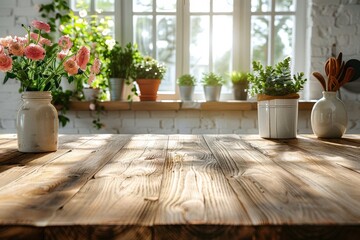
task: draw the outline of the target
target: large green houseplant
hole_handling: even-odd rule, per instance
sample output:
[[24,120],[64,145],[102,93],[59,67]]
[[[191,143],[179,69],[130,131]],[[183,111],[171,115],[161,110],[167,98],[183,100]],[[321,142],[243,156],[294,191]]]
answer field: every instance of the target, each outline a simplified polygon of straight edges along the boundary
[[261,137],[268,138],[295,138],[297,131],[298,105],[299,94],[298,93],[303,87],[306,81],[304,77],[304,73],[298,73],[291,76],[290,60],[291,60],[289,56],[282,61],[273,66],[268,66],[264,67],[260,62],[254,61],[253,64],[253,73],[248,73],[248,79],[251,84],[250,89],[251,94],[253,95],[257,94],[258,106],[258,110],[259,132]]
[[202,85],[203,85],[205,96],[206,101],[217,101],[220,99],[221,89],[223,84],[225,84],[225,80],[219,75],[212,72],[208,73],[203,73],[203,77],[201,80]]
[[138,62],[141,57],[136,44],[129,43],[123,48],[119,43],[115,42],[117,43],[107,52],[105,56],[109,60],[107,72],[109,80],[109,84],[110,94],[111,100],[121,100],[124,83],[130,84],[129,76],[130,78],[130,69],[133,63]]
[[166,72],[166,66],[162,63],[159,62],[152,57],[146,56],[147,57],[142,57],[140,61],[133,63],[130,70],[130,76],[135,80],[139,87],[140,93],[140,97],[139,95],[141,101],[155,101],[157,98],[157,92],[162,79],[163,79]]

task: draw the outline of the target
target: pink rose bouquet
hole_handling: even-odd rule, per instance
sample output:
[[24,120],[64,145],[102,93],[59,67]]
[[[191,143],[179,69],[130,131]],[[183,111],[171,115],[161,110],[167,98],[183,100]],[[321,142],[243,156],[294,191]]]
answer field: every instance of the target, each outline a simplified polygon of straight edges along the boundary
[[50,91],[55,90],[59,87],[62,77],[72,78],[76,75],[86,75],[91,83],[94,79],[96,74],[100,73],[100,63],[96,58],[92,67],[88,68],[90,57],[90,52],[89,48],[82,46],[77,53],[71,53],[72,42],[68,36],[62,36],[57,43],[53,43],[48,39],[42,37],[41,32],[50,32],[50,26],[46,23],[40,21],[34,20],[31,25],[37,31],[33,33],[31,27],[27,27],[23,26],[27,33],[26,37],[8,36],[4,38],[0,38],[0,71],[5,72],[4,84],[10,79],[17,79],[21,84],[20,91]]

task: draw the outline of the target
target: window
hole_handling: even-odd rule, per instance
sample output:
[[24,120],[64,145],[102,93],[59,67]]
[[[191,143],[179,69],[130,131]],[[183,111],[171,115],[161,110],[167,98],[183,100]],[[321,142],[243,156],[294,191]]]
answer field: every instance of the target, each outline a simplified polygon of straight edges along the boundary
[[[103,15],[113,15],[115,24],[114,29],[116,38],[120,43],[136,42],[144,55],[149,55],[165,63],[169,69],[160,87],[160,93],[163,99],[178,99],[176,80],[180,75],[187,73],[193,74],[200,81],[203,73],[213,71],[229,79],[229,73],[234,70],[250,71],[252,60],[258,60],[265,64],[274,64],[286,56],[291,55],[295,71],[305,71],[304,57],[305,41],[306,0],[197,0],[93,0],[82,1],[78,0],[72,2],[85,2],[89,11]],[[225,86],[222,91],[222,99],[232,99],[230,88]],[[203,99],[202,87],[197,85],[198,99]]]

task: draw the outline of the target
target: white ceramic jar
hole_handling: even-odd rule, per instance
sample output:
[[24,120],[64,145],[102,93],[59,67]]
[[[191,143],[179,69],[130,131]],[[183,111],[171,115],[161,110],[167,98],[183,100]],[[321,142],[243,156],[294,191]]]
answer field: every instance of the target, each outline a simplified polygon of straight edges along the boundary
[[58,147],[58,115],[56,109],[51,103],[52,97],[51,92],[45,91],[31,91],[22,93],[22,104],[18,112],[17,119],[17,127],[18,149],[21,152],[45,152],[56,151]]
[[315,103],[312,109],[311,116],[311,123],[312,129],[315,135],[320,138],[341,138],[346,131],[348,121],[346,109],[344,104],[337,96],[337,92],[323,91],[323,97]]

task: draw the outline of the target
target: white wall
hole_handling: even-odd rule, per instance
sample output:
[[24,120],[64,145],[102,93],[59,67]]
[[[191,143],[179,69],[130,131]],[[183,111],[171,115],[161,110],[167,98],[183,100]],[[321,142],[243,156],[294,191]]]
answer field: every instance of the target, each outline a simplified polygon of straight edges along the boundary
[[[92,127],[93,112],[83,111],[72,111],[67,114],[71,119],[70,123],[64,128],[59,129],[61,133],[257,133],[257,116],[256,111],[220,111],[222,112],[187,110],[179,111],[115,111],[107,112],[100,118],[107,127],[99,131]],[[310,52],[311,58],[310,71],[323,71],[323,64],[331,54],[332,44],[337,44],[337,51],[343,51],[345,60],[352,58],[360,59],[360,1],[352,0],[313,0],[309,6],[311,10],[310,14],[312,19],[309,23],[309,29],[312,35]],[[24,33],[20,25],[24,23],[28,24],[31,20],[37,17],[38,4],[49,0],[0,0],[0,36],[5,36],[11,34],[23,35]],[[0,84],[0,133],[11,133],[16,132],[15,123],[16,113],[20,103],[20,95],[18,91],[18,86],[13,80],[4,85]],[[348,133],[360,133],[360,94],[349,93],[343,90],[341,92],[349,114],[349,128]],[[310,118],[310,111],[299,111],[299,133],[311,133]],[[310,96],[318,99],[321,95],[321,89],[319,83],[312,79],[310,85]],[[0,73],[0,79],[3,80],[3,74]]]

